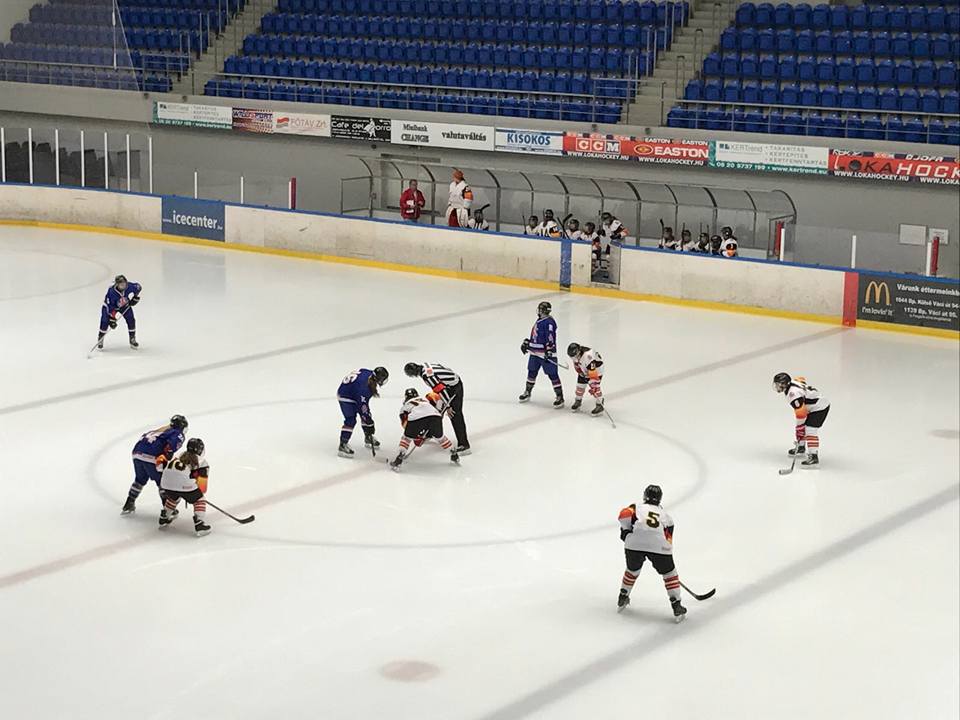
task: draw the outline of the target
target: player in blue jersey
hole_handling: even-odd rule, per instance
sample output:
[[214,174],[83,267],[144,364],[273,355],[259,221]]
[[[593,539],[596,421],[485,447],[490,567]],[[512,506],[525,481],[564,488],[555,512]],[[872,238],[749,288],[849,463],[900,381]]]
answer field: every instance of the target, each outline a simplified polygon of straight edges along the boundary
[[549,302],[540,302],[537,309],[538,318],[531,330],[529,338],[525,338],[521,345],[521,353],[530,355],[528,362],[528,375],[525,391],[518,397],[521,403],[529,401],[539,372],[541,368],[551,381],[556,395],[553,408],[561,408],[564,404],[562,384],[559,376],[556,351],[556,323],[551,316],[552,307]]
[[178,451],[185,441],[185,432],[189,424],[185,417],[179,414],[171,417],[169,424],[150,431],[142,435],[133,448],[133,461],[135,478],[129,490],[127,499],[122,509],[122,515],[134,513],[136,500],[149,480],[153,480],[159,486],[162,471],[166,462]]
[[115,329],[117,325],[117,315],[123,315],[127,326],[129,337],[129,343],[132,348],[139,347],[136,337],[136,325],[133,308],[140,300],[141,284],[130,282],[122,275],[117,275],[113,285],[108,289],[102,306],[97,348],[103,350],[103,342],[108,329]]
[[350,373],[342,381],[337,392],[337,398],[344,417],[344,422],[341,430],[338,451],[340,457],[352,458],[355,454],[348,444],[359,416],[365,439],[365,447],[375,450],[380,444],[374,436],[375,427],[369,404],[372,397],[379,397],[378,389],[388,381],[389,373],[384,367],[377,367],[372,370],[360,369]]

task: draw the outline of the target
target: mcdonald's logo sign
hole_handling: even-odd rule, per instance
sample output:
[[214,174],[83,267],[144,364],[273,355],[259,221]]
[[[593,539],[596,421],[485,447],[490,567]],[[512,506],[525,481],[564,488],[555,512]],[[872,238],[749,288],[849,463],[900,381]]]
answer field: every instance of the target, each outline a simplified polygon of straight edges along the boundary
[[[876,305],[880,303],[881,294],[884,298],[884,305],[891,306],[891,298],[889,286],[886,281],[875,281],[871,280],[867,285],[864,295],[864,303]],[[870,300],[871,292],[873,295],[873,301]]]

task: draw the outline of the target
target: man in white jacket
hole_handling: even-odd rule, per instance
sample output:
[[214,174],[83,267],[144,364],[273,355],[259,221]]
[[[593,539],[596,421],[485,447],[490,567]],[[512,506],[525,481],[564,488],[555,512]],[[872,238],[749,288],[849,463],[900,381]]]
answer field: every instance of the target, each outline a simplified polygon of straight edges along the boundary
[[473,191],[466,182],[462,171],[455,168],[452,174],[452,180],[449,186],[449,198],[446,213],[449,226],[467,228],[470,215],[470,210],[473,200]]

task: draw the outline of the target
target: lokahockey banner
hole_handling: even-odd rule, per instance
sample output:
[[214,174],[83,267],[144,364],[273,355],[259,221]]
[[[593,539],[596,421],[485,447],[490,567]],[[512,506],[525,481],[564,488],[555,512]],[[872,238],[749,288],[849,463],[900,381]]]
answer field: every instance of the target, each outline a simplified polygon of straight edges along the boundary
[[823,147],[719,141],[713,141],[710,146],[710,166],[721,169],[728,169],[819,174],[827,174],[829,163],[829,149]]
[[831,149],[829,153],[829,173],[834,176],[897,182],[913,182],[943,185],[960,185],[960,163],[956,157],[850,151]]
[[161,232],[166,234],[220,241],[225,241],[225,216],[224,203],[217,201],[201,200],[176,196],[162,196],[162,215]]
[[703,166],[708,163],[710,155],[710,144],[706,142],[651,138],[638,138],[627,136],[577,133],[567,132],[563,140],[564,155],[578,157],[627,160],[664,164]]
[[153,122],[162,125],[219,129],[231,129],[233,125],[232,107],[222,106],[180,103],[154,102],[153,111]]
[[490,151],[494,150],[494,137],[495,131],[493,127],[404,120],[392,120],[391,125],[391,143],[437,147]]
[[960,283],[924,277],[909,278],[887,275],[875,275],[859,273],[857,319],[893,324],[928,327],[956,331],[960,331]]

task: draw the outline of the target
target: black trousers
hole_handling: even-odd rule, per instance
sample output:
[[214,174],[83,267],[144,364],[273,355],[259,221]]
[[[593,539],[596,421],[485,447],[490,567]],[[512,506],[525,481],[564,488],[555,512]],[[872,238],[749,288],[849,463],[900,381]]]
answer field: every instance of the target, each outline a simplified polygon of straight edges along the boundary
[[420,438],[425,440],[432,439],[440,439],[443,435],[442,418],[438,414],[413,420],[408,422],[404,429],[404,433],[405,437],[412,439]]
[[462,380],[451,389],[451,398],[450,407],[454,413],[451,421],[456,438],[456,442],[458,446],[469,447],[465,420],[462,409],[463,405],[463,382]]
[[626,565],[628,570],[634,574],[639,574],[646,559],[649,559],[651,563],[660,575],[666,575],[676,570],[672,555],[625,549]]
[[197,488],[191,491],[160,490],[164,497],[169,497],[177,499],[181,499],[192,505],[204,497],[202,492]]
[[830,407],[829,404],[827,407],[821,410],[810,413],[806,420],[806,426],[814,428],[820,428],[824,423],[829,411]]

